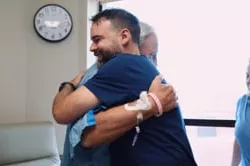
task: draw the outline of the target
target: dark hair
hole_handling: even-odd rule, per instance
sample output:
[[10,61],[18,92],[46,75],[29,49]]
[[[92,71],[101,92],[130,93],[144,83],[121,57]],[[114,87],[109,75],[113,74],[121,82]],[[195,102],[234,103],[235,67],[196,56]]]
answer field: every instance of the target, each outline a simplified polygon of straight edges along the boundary
[[100,12],[93,16],[90,20],[94,23],[96,23],[102,19],[105,19],[110,21],[114,27],[120,30],[124,28],[126,28],[130,31],[132,38],[133,42],[134,42],[139,45],[140,35],[140,29],[139,22],[137,18],[137,17],[125,10],[123,9],[114,8],[110,9],[107,9]]

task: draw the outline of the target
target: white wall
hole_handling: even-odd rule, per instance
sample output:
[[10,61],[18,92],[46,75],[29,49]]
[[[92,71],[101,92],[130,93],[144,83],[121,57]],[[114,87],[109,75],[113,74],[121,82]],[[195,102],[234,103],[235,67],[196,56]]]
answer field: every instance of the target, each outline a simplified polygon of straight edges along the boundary
[[[53,120],[51,112],[52,100],[58,89],[59,84],[63,81],[72,79],[79,71],[87,66],[87,62],[90,63],[94,60],[88,51],[89,37],[89,17],[98,11],[97,0],[23,0],[0,0],[0,74],[1,78],[0,85],[0,123],[6,123],[32,121]],[[73,29],[71,35],[65,40],[59,43],[54,44],[43,41],[37,36],[33,28],[33,18],[34,14],[38,8],[47,3],[57,3],[65,7],[71,14],[73,18]],[[65,130],[65,126],[56,125],[57,138],[59,151],[62,152]]]
[[[152,2],[143,0],[125,0],[106,4],[106,7],[118,7],[126,9],[135,14],[140,20],[148,23],[154,27],[159,40],[158,61],[158,66],[162,74],[166,77],[167,81],[175,87],[183,112],[184,118],[206,118],[229,119],[235,119],[235,110],[238,97],[247,92],[245,81],[245,73],[250,53],[249,44],[250,46],[250,24],[248,20],[250,13],[250,0],[244,0],[237,1],[231,0],[211,0],[207,1],[193,0],[186,1],[182,0],[170,0],[158,1],[154,4],[154,12],[148,12],[152,6]],[[144,8],[138,8],[142,3]]]
[[[250,24],[249,20],[250,10],[250,0],[244,0],[237,1],[231,0],[211,0],[207,1],[195,0],[163,0],[153,4],[152,1],[138,0],[126,0],[113,3],[106,4],[106,7],[118,7],[126,9],[135,14],[139,19],[148,23],[154,27],[159,41],[158,66],[160,70],[165,76],[168,82],[172,84],[176,89],[180,104],[185,118],[228,119],[235,119],[235,113],[236,103],[239,96],[247,92],[245,84],[245,73],[250,53],[249,44],[250,46]],[[207,127],[187,126],[187,132],[196,161],[201,166],[227,166],[231,163],[234,137],[234,128],[214,127]],[[144,8],[138,8],[142,3]],[[153,5],[153,12],[149,12],[152,7]]]

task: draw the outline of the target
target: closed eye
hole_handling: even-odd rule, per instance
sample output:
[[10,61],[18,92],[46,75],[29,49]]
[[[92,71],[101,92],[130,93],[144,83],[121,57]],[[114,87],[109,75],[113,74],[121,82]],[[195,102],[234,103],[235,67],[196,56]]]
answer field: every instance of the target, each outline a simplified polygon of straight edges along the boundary
[[103,38],[101,36],[93,36],[91,40],[94,41],[92,42],[96,44]]

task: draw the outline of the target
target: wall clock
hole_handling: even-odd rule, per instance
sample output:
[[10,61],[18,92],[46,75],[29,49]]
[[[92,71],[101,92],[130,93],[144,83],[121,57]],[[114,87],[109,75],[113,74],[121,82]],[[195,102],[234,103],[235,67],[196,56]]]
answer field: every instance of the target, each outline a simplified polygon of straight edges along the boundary
[[65,8],[57,4],[48,4],[39,8],[36,13],[35,13],[33,22],[34,28],[37,34],[43,39],[50,42],[58,42],[63,40],[67,38],[70,34],[72,30],[73,24],[72,16],[70,14]]

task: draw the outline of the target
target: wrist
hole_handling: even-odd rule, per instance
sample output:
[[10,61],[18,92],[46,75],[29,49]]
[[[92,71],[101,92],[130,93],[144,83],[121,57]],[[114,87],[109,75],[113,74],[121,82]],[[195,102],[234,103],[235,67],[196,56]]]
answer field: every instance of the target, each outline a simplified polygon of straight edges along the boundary
[[61,90],[65,88],[63,87],[67,87],[71,89],[72,91],[76,90],[76,86],[71,82],[64,82],[60,84],[59,91],[59,92],[63,91]]
[[76,81],[72,80],[70,81],[68,82],[72,84],[76,87],[77,87],[79,83],[76,83]]
[[149,103],[149,99],[146,91],[142,91],[140,94],[139,99],[138,99],[135,101],[134,102],[125,104],[124,106],[127,111],[149,111],[151,108],[152,107],[150,101]]
[[148,97],[148,99],[151,105],[151,109],[150,109],[147,111],[140,111],[143,115],[143,121],[155,115],[156,113],[155,109],[156,111],[157,109],[157,107],[155,103],[151,97]]
[[149,111],[153,113],[157,112],[154,110],[157,110],[157,106],[153,99],[152,98],[151,96],[150,98],[148,94],[149,103],[150,102],[152,107],[151,108]]
[[160,116],[163,114],[163,110],[162,105],[158,97],[153,93],[148,93],[148,96],[151,96],[148,98],[151,98],[155,104],[156,108],[154,109],[155,111],[155,116],[159,117]]

